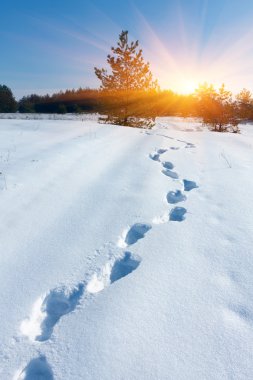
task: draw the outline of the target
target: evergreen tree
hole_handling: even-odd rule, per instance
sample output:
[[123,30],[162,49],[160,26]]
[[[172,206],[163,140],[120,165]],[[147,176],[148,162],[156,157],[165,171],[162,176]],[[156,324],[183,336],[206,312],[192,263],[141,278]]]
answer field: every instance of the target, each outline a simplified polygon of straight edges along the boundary
[[9,88],[5,85],[0,85],[0,112],[5,113],[15,112],[17,108],[17,104],[15,99],[10,88]]
[[238,111],[239,118],[242,120],[247,120],[252,119],[253,115],[253,102],[252,95],[250,91],[244,88],[244,89],[240,91],[240,93],[236,95],[236,96]]
[[[133,125],[133,117],[136,116],[136,111],[130,110],[130,105],[134,103],[134,99],[136,99],[136,92],[146,92],[158,89],[157,81],[154,80],[150,69],[149,63],[144,61],[142,53],[142,49],[138,49],[139,45],[138,41],[128,43],[128,31],[122,31],[119,36],[119,40],[116,47],[111,48],[112,54],[107,56],[107,62],[111,68],[110,73],[104,68],[100,69],[95,66],[95,74],[101,82],[101,90],[109,93],[108,100],[109,108],[111,108],[111,116],[114,115],[113,121],[117,124],[129,125]],[[112,122],[112,117],[109,116],[107,121]]]
[[157,88],[157,81],[153,81],[152,74],[149,67],[149,63],[144,61],[142,54],[142,50],[137,51],[139,44],[138,40],[134,42],[128,43],[128,31],[122,31],[119,37],[119,41],[116,48],[111,48],[113,55],[107,55],[107,62],[111,68],[111,74],[108,74],[107,69],[99,69],[95,67],[95,73],[102,83],[101,88],[107,90],[122,90],[120,91],[140,90],[144,91]]
[[198,101],[198,114],[202,117],[204,124],[208,125],[212,130],[219,132],[225,131],[229,129],[234,132],[238,132],[238,125],[239,121],[237,115],[236,102],[233,101],[231,92],[225,89],[225,85],[223,83],[217,92],[213,86],[206,83],[199,86],[195,93]]

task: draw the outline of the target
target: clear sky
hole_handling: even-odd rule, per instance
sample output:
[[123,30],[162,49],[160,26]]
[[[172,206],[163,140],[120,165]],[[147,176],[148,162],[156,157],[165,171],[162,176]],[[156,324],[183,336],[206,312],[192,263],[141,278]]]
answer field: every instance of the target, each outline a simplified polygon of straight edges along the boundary
[[23,95],[36,92],[42,94],[69,88],[88,87],[98,87],[99,84],[94,74],[93,66],[105,66],[106,58],[111,46],[115,45],[121,30],[128,30],[131,38],[139,40],[146,59],[150,62],[152,70],[162,88],[168,88],[180,92],[188,92],[200,82],[207,81],[218,85],[224,82],[230,90],[237,91],[244,87],[253,91],[253,0],[82,0],[10,0],[1,2],[0,15],[0,84],[5,84],[11,88],[18,99]]

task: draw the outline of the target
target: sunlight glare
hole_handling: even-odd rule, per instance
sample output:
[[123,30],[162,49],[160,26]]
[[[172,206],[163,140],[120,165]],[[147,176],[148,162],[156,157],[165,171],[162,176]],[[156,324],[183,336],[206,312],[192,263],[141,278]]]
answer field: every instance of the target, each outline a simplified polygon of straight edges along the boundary
[[175,84],[175,88],[176,92],[178,92],[182,94],[190,94],[194,93],[195,89],[199,88],[198,87],[198,81],[195,80],[190,78],[183,78],[177,82],[179,83],[177,84]]

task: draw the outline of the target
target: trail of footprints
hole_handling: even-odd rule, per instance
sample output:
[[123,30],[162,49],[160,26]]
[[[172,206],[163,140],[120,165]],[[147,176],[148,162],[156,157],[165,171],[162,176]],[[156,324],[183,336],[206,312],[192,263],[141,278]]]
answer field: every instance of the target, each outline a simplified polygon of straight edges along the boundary
[[[20,327],[20,332],[32,342],[44,342],[51,338],[55,326],[63,316],[75,310],[80,303],[83,297],[87,297],[100,292],[107,287],[131,273],[138,268],[141,262],[141,257],[124,250],[121,255],[112,259],[105,264],[99,271],[94,273],[88,280],[85,279],[71,288],[65,286],[57,287],[51,290],[46,294],[40,297],[34,304],[30,316],[22,321]],[[34,379],[49,380],[54,379],[52,371],[45,357],[41,356],[30,361],[26,367],[18,372],[14,379],[17,380],[30,380]],[[121,238],[121,243],[117,242],[119,247],[126,248],[136,243],[145,236],[146,233],[151,229],[151,225],[147,224],[136,223],[127,230]]]
[[[54,327],[59,321],[61,317],[75,310],[84,294],[93,294],[101,291],[108,286],[126,276],[135,270],[141,262],[141,258],[128,251],[124,251],[120,257],[114,258],[110,261],[89,279],[88,281],[84,280],[71,289],[64,286],[50,290],[49,293],[41,297],[35,302],[31,313],[29,317],[21,322],[20,329],[22,335],[26,336],[32,341],[44,342],[50,338],[53,332]],[[125,248],[131,246],[144,237],[146,233],[151,229],[151,225],[147,224],[136,223],[127,230],[118,243],[118,247]]]
[[[198,187],[196,182],[185,179],[181,181],[177,172],[174,171],[174,166],[172,162],[168,161],[161,161],[160,156],[168,151],[165,149],[159,149],[152,153],[148,156],[154,161],[161,163],[162,167],[162,173],[167,176],[174,180],[176,180],[183,185],[183,190],[169,191],[166,197],[168,204],[175,204],[186,201],[187,198],[184,192],[188,192]],[[156,218],[154,220],[155,223],[163,223],[168,221],[172,221],[181,222],[185,219],[185,216],[187,212],[186,208],[177,206],[170,210],[169,215],[164,217]],[[184,148],[194,148],[195,145],[182,140],[176,140],[186,144]],[[176,150],[181,148],[177,147],[170,147],[170,149]]]
[[[85,297],[90,297],[95,294],[100,292],[115,282],[130,274],[137,269],[141,262],[141,258],[126,249],[135,244],[147,234],[151,229],[153,225],[146,223],[136,223],[124,231],[117,244],[122,250],[120,256],[113,257],[101,268],[91,276],[78,283],[73,287],[62,286],[51,289],[48,293],[43,295],[37,299],[33,306],[30,316],[22,321],[20,327],[20,331],[22,335],[27,337],[31,342],[45,342],[50,339],[53,333],[55,325],[59,322],[62,317],[74,311]],[[31,360],[24,369],[22,369],[15,375],[14,380],[32,380],[36,379],[47,380],[53,380],[54,378],[52,370],[45,356],[41,355]],[[150,153],[149,158],[162,164],[162,173],[174,180],[179,180],[179,176],[174,170],[174,165],[168,161],[160,162],[160,156],[165,153],[168,149],[159,149],[154,153]],[[180,190],[175,191],[169,191],[166,198],[168,203],[173,205],[187,200],[187,196]],[[172,208],[169,214],[169,220],[180,222],[184,220],[187,210],[183,207],[176,206]],[[183,191],[186,192],[198,187],[195,182],[183,179]],[[181,140],[186,144],[185,148],[195,147],[194,145]],[[175,150],[179,147],[170,147]]]

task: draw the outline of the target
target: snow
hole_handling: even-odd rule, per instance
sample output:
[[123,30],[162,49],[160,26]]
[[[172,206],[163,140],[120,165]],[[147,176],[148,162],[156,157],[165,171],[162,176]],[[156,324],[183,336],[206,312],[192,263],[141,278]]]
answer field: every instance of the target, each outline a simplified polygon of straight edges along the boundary
[[249,379],[253,377],[252,351],[253,347],[253,222],[252,205],[253,183],[252,171],[253,126],[241,125],[241,135],[209,132],[195,119],[159,118],[153,130],[145,130],[98,124],[96,114],[80,118],[63,115],[61,120],[33,115],[34,120],[8,115],[9,119],[0,118],[0,211],[1,215],[0,230],[1,237],[0,272],[1,285],[0,298],[1,319],[0,330],[0,380],[71,379],[102,380],[229,379]]

